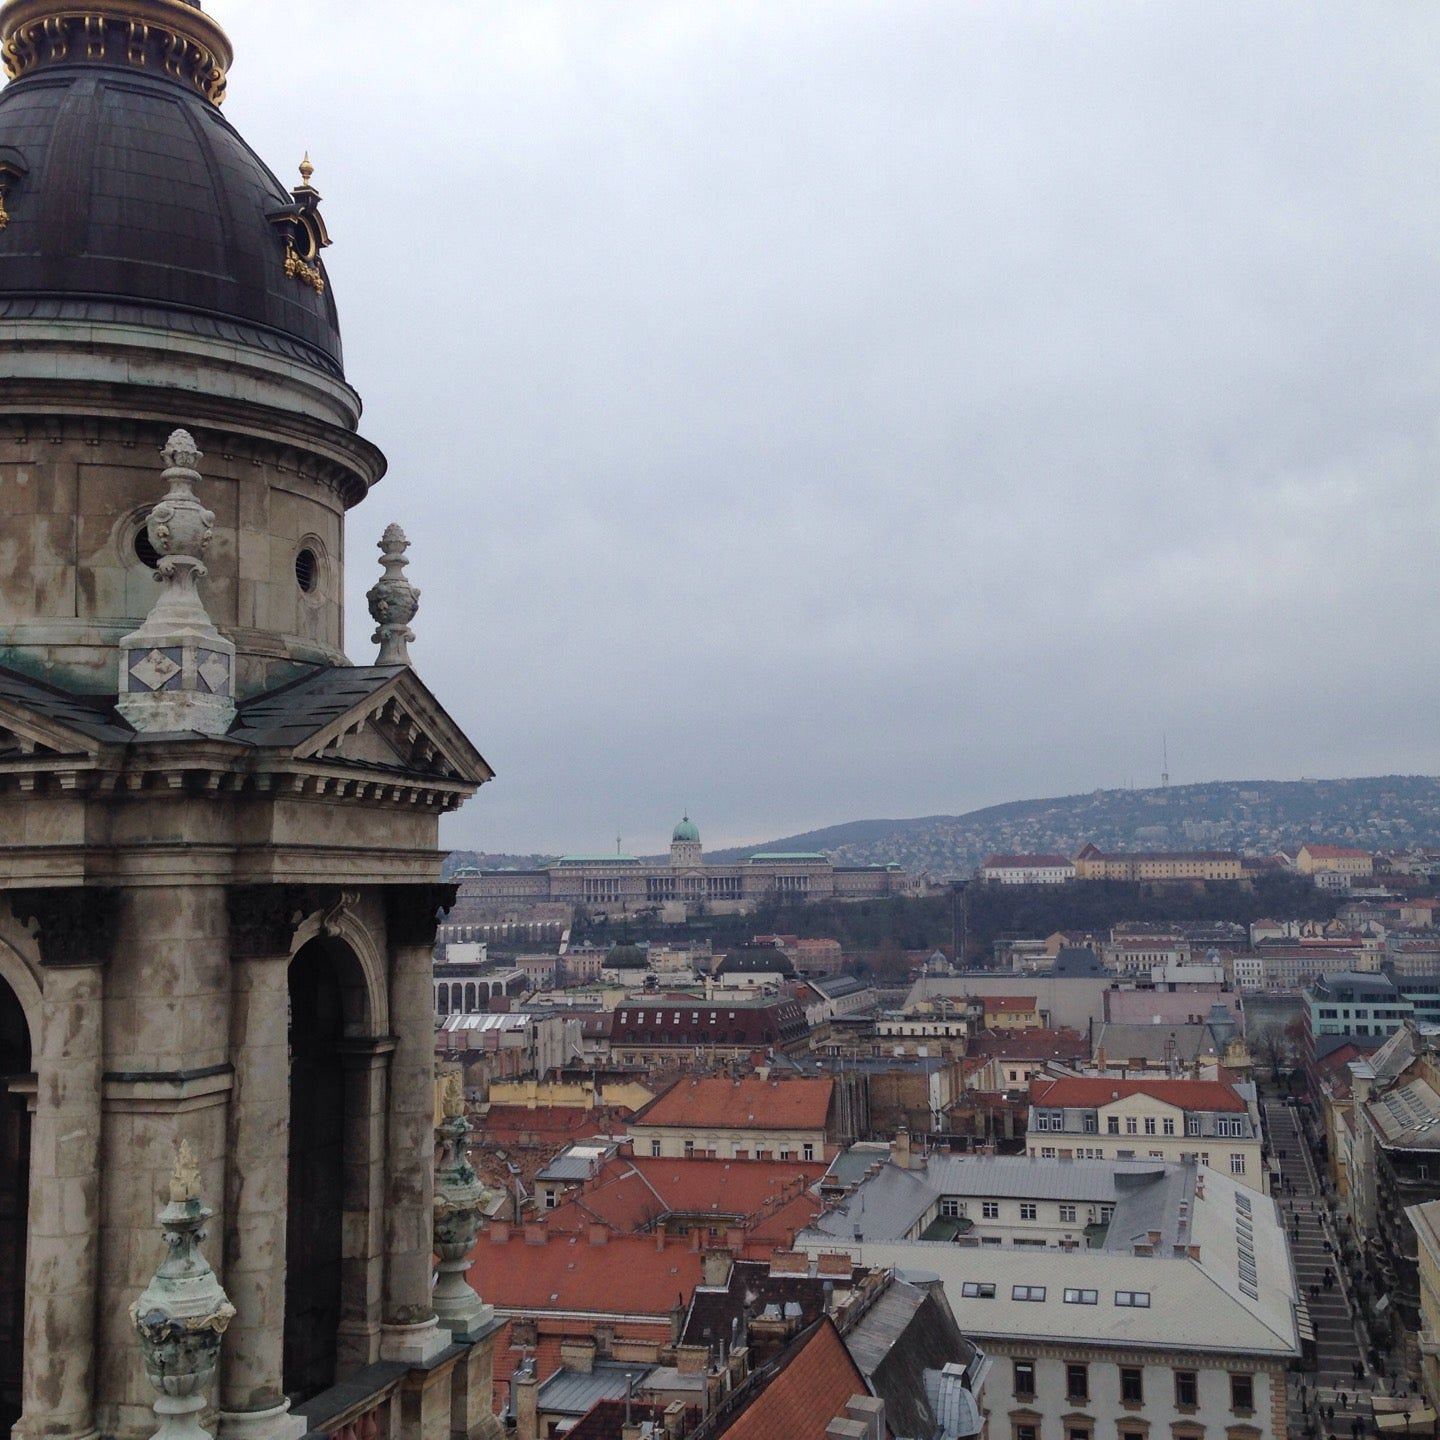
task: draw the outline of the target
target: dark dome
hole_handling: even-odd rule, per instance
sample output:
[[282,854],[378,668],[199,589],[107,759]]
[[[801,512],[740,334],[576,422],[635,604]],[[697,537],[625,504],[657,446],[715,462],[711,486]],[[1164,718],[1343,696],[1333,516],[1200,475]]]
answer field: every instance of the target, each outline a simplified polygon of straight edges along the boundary
[[0,318],[112,320],[215,337],[280,353],[339,375],[343,356],[335,307],[316,253],[306,276],[287,272],[286,215],[302,218],[307,207],[276,178],[205,95],[184,80],[115,62],[76,60],[41,65],[0,91],[0,180],[8,222],[0,232]]

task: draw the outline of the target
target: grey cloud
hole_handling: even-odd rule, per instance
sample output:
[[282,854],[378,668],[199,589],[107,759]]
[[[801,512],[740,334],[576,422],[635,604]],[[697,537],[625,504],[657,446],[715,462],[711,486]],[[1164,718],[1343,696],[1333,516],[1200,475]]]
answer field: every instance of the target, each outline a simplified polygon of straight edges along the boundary
[[310,147],[336,245],[327,255],[346,331],[348,368],[393,471],[350,524],[351,654],[369,653],[362,597],[383,523],[406,523],[424,596],[417,663],[501,775],[452,825],[451,841],[498,848],[661,844],[685,804],[715,844],[873,814],[936,813],[1018,796],[1155,778],[1163,728],[1177,779],[1432,769],[1437,437],[1437,91],[1432,72],[1440,12],[1425,6],[860,3],[486,3],[434,0],[418,26],[396,26],[390,5],[213,0],[237,44],[230,116],[282,174]]

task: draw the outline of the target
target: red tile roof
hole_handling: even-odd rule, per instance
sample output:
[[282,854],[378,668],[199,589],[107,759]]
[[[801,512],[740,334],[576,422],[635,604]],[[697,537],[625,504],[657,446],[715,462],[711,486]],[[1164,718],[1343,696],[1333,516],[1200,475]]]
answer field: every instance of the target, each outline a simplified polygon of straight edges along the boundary
[[715,1434],[731,1440],[824,1440],[830,1421],[843,1416],[849,1400],[868,1393],[865,1381],[829,1317],[821,1320],[782,1357],[773,1373],[757,1378],[757,1396],[728,1424],[722,1424]]
[[1148,1079],[1108,1079],[1101,1077],[1074,1077],[1046,1078],[1038,1077],[1031,1081],[1031,1099],[1033,1104],[1051,1107],[1096,1108],[1133,1095],[1145,1095],[1184,1110],[1198,1112],[1246,1112],[1247,1106],[1232,1085],[1216,1081]]
[[479,1240],[467,1274],[470,1283],[485,1300],[501,1311],[542,1314],[547,1313],[613,1314],[631,1317],[668,1318],[674,1309],[687,1303],[703,1272],[703,1257],[686,1242],[657,1236],[609,1236],[594,1244],[588,1235],[552,1233],[544,1226],[527,1227],[531,1234],[545,1235],[545,1243],[531,1243],[522,1230],[506,1236],[510,1227],[491,1225]]
[[681,1127],[703,1130],[824,1130],[829,1113],[834,1083],[829,1079],[763,1080],[752,1076],[733,1081],[719,1076],[680,1081],[630,1120],[632,1130],[648,1126]]
[[995,995],[983,997],[983,1008],[985,1012],[1006,1013],[1023,1013],[1037,1009],[1037,1002],[1035,996],[1013,996]]
[[819,1200],[808,1192],[826,1172],[824,1163],[653,1158],[621,1156],[607,1163],[593,1181],[546,1215],[550,1230],[583,1231],[592,1223],[603,1223],[618,1234],[638,1234],[671,1217],[743,1228],[747,1245],[767,1241],[786,1244],[820,1212]]

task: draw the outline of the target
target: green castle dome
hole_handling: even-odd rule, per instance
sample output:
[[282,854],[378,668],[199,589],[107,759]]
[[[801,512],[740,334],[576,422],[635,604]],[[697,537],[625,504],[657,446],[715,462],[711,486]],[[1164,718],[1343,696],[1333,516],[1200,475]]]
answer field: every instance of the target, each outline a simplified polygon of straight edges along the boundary
[[672,842],[692,842],[697,843],[701,840],[698,829],[689,818],[687,814],[675,828],[672,837]]

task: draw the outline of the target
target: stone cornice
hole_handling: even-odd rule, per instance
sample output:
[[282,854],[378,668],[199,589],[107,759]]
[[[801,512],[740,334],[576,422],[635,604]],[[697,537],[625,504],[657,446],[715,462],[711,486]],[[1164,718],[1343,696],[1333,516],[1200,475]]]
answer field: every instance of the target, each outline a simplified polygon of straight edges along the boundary
[[103,800],[119,800],[143,794],[213,795],[275,801],[288,800],[402,808],[438,813],[456,809],[479,788],[472,782],[340,761],[307,761],[278,765],[233,742],[190,739],[135,747],[102,747],[98,756],[37,755],[0,760],[0,796],[9,790],[30,793],[78,792]]

